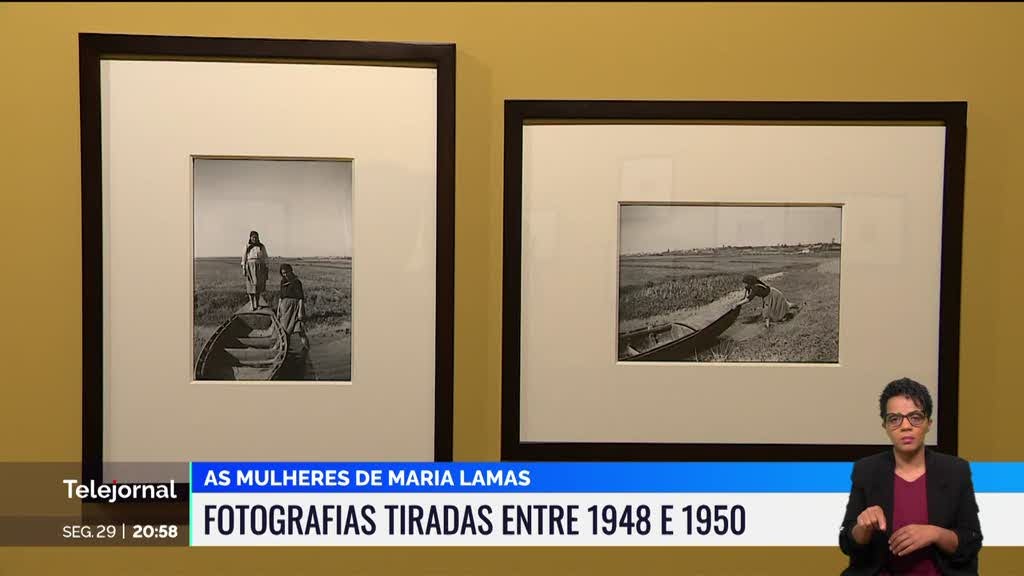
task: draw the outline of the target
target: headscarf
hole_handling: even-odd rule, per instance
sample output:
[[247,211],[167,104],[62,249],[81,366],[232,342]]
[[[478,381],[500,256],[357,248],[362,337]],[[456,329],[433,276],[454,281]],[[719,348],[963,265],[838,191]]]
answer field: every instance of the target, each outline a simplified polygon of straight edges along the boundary
[[[248,255],[249,251],[254,247],[258,247],[263,248],[264,246],[260,240],[259,235],[257,231],[253,230],[254,231],[250,231],[248,242],[246,247],[245,254]],[[253,236],[255,236],[255,241],[253,240]]]
[[753,275],[748,274],[743,276],[743,281],[746,286],[747,293],[757,296],[766,297],[770,292],[770,287],[757,277]]
[[291,265],[286,263],[282,263],[279,268],[282,277],[280,285],[282,293],[281,298],[293,298],[304,299],[304,294],[301,281],[295,276]]

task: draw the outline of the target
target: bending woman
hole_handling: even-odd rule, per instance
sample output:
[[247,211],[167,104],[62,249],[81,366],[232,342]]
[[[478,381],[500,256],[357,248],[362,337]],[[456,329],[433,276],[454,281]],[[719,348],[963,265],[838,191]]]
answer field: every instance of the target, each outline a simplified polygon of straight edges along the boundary
[[924,448],[924,438],[931,426],[932,399],[925,386],[904,377],[887,385],[880,397],[879,404],[882,426],[893,445],[892,449],[855,462],[852,474],[852,486],[839,538],[840,549],[851,559],[843,576],[876,575],[977,575],[982,537],[969,465],[965,460]]
[[745,295],[744,302],[751,300],[755,297],[762,297],[762,315],[766,328],[769,328],[772,322],[780,322],[790,319],[800,307],[789,302],[780,290],[769,286],[754,275],[746,275],[742,278],[745,285]]
[[248,296],[251,310],[257,310],[260,306],[260,299],[266,288],[266,283],[269,275],[268,258],[267,250],[260,240],[258,232],[251,230],[248,243],[241,261],[242,270],[246,281],[246,292]]

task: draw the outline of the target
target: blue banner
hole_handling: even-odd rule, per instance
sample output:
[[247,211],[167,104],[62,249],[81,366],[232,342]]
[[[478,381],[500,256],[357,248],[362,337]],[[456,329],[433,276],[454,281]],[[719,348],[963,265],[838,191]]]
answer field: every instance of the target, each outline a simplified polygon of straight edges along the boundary
[[[233,493],[324,493],[339,492],[378,493],[415,492],[461,493],[470,492],[497,493],[811,493],[849,492],[852,463],[700,463],[696,462],[650,463],[255,463],[192,463],[192,492]],[[972,467],[976,492],[1024,492],[1024,463],[974,463]]]
[[1024,462],[978,462],[970,464],[975,492],[998,493],[1024,493]]

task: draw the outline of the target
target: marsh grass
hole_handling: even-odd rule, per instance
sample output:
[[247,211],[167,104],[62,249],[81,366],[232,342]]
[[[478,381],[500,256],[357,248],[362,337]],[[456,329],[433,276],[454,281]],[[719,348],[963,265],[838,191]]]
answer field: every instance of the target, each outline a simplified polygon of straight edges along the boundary
[[[351,321],[352,306],[351,287],[352,271],[350,258],[299,258],[293,259],[271,258],[270,271],[265,298],[271,306],[276,306],[280,283],[279,267],[283,263],[289,263],[303,284],[307,317],[306,328],[310,337],[347,334]],[[248,302],[239,258],[196,258],[194,262],[194,296],[193,349],[195,357],[212,333],[237,310]]]
[[826,254],[800,255],[795,254],[686,256],[680,255],[623,257],[620,261],[619,310],[619,331],[666,321],[680,321],[676,316],[694,308],[711,303],[743,288],[742,275],[752,274],[762,277],[772,274],[783,273],[768,283],[781,290],[788,300],[801,308],[791,319],[764,329],[759,298],[745,304],[738,320],[713,346],[700,352],[690,360],[705,362],[838,362],[839,332],[839,251]]

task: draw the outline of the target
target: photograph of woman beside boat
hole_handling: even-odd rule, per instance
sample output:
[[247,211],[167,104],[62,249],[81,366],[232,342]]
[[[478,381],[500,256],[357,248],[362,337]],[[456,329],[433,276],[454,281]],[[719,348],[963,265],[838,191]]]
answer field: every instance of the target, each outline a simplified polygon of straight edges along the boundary
[[646,204],[633,203],[620,205],[619,230],[618,361],[837,363],[839,344],[839,300],[842,208],[835,206]]
[[[195,158],[193,163],[194,259],[193,373],[196,381],[351,381],[352,257],[352,168],[350,160]],[[241,256],[241,273],[237,254],[229,257],[240,236],[248,239]],[[280,283],[270,282],[270,274],[280,277]]]

